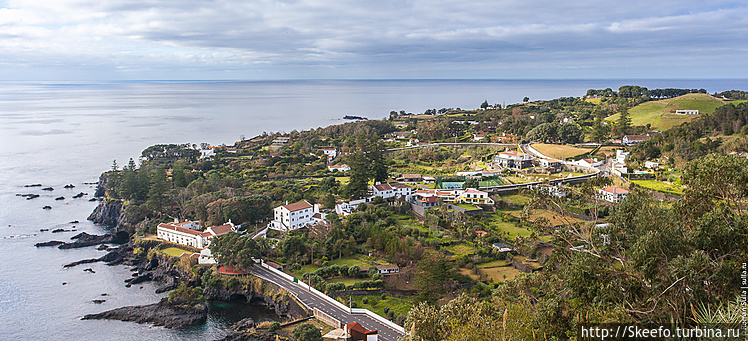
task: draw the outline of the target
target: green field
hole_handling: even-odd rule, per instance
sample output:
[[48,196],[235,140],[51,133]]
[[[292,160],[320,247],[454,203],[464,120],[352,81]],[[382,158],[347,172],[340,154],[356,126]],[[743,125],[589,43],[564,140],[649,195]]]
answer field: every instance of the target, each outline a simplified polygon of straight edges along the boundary
[[[356,295],[354,296],[337,298],[347,306],[349,302],[349,299],[357,303],[358,308],[362,308],[367,309],[382,316],[386,316],[383,311],[385,307],[395,312],[395,316],[402,315],[406,317],[410,309],[417,301],[416,296],[386,296],[385,300],[381,300],[381,295]],[[368,304],[363,304],[363,298],[367,298]]]
[[[705,113],[713,113],[716,108],[724,105],[724,102],[707,94],[689,94],[675,98],[646,102],[629,109],[629,113],[632,120],[632,124],[636,126],[651,124],[651,129],[666,130],[682,123],[690,121],[698,115],[678,115],[674,114],[675,110],[681,109],[698,110],[700,114]],[[619,113],[606,118],[605,120],[614,122],[618,119]]]
[[170,256],[175,257],[180,257],[185,253],[192,253],[178,248],[173,247],[169,247],[161,250],[159,251]]
[[683,194],[683,188],[675,184],[671,185],[660,181],[652,180],[632,180],[631,182],[639,186],[658,192],[669,194],[677,195],[679,196]]

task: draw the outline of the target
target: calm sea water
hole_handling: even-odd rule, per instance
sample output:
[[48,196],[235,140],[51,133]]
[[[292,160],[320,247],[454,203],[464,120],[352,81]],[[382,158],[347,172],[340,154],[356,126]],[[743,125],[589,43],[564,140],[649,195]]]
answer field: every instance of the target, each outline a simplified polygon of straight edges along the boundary
[[[486,99],[491,103],[518,103],[527,95],[531,100],[583,95],[590,88],[617,88],[622,85],[635,84],[648,87],[705,88],[710,92],[734,89],[748,90],[748,80],[520,80],[502,81],[483,80],[425,81],[297,81],[241,82],[29,83],[0,83],[0,255],[0,339],[57,339],[80,340],[92,339],[125,340],[158,339],[191,340],[216,339],[225,335],[224,327],[242,317],[260,313],[257,318],[267,318],[264,312],[238,305],[216,304],[206,325],[180,331],[116,321],[79,321],[83,315],[127,305],[153,303],[160,299],[151,283],[125,289],[123,281],[131,274],[125,266],[111,267],[96,263],[63,270],[62,265],[81,259],[102,256],[94,247],[72,250],[33,247],[34,243],[52,240],[66,240],[78,232],[50,233],[39,229],[71,228],[92,233],[103,233],[107,230],[84,220],[97,204],[86,201],[95,189],[83,183],[96,181],[101,172],[109,169],[114,159],[123,166],[130,157],[136,158],[145,147],[159,143],[192,143],[231,144],[243,135],[249,138],[263,132],[300,130],[342,123],[342,116],[350,114],[374,118],[386,117],[391,110],[419,113],[431,108],[453,107],[476,108]],[[52,192],[23,186],[32,182],[54,187]],[[42,196],[29,201],[15,195],[35,192]],[[82,199],[71,199],[80,191],[90,194]],[[91,302],[95,299],[106,299],[105,303],[98,305]],[[75,184],[75,189],[62,189],[65,184]],[[44,205],[52,205],[52,210],[41,210]],[[96,273],[82,272],[90,266]],[[66,200],[53,200],[62,195]]]

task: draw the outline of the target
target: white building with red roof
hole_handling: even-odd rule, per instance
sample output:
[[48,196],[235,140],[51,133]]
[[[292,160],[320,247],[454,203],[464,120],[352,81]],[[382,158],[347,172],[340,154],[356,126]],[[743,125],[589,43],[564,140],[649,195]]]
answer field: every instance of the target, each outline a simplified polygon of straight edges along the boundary
[[387,183],[381,184],[383,183],[377,183],[377,184],[370,186],[369,190],[373,197],[381,197],[384,199],[395,197],[395,191],[391,185]]
[[157,238],[174,243],[193,247],[201,249],[207,247],[213,238],[230,232],[235,231],[235,225],[230,221],[224,225],[208,227],[205,231],[200,231],[193,227],[200,227],[199,223],[190,221],[181,222],[175,221],[172,223],[162,223],[157,226]]
[[305,227],[320,221],[315,218],[315,214],[319,212],[319,205],[311,205],[308,201],[304,200],[298,202],[277,207],[274,210],[274,220],[267,226],[271,229],[282,231],[290,231]]
[[617,203],[624,199],[629,193],[629,191],[615,186],[609,186],[599,190],[599,196],[604,200],[611,202]]
[[328,165],[328,169],[330,172],[334,172],[338,171],[339,172],[343,172],[350,171],[351,168],[346,164],[341,164],[339,165]]

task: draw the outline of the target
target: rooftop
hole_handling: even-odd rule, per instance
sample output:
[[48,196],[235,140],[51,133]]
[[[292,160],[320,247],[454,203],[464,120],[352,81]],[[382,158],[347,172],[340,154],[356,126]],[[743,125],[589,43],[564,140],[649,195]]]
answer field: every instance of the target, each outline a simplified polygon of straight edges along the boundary
[[312,206],[308,201],[304,200],[302,201],[285,205],[283,207],[292,212],[304,209],[311,208]]
[[610,186],[601,189],[602,191],[613,194],[627,194],[630,192],[627,190],[614,186]]

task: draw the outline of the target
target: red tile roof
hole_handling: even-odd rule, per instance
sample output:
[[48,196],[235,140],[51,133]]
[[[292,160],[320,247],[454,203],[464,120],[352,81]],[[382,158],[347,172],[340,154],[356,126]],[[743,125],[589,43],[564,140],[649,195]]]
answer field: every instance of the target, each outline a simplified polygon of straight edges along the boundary
[[629,140],[640,141],[645,141],[650,139],[650,137],[646,135],[627,135],[623,136],[625,137]]
[[366,329],[358,323],[357,322],[353,322],[346,325],[346,328],[349,333],[352,331],[358,332],[358,333],[366,335],[370,335],[377,334],[377,330],[368,330]]
[[209,228],[216,234],[214,235],[219,236],[227,233],[233,231],[233,226],[229,224],[223,224],[225,225],[216,226]]
[[308,201],[304,200],[302,201],[282,206],[292,212],[304,209],[311,208],[312,206]]
[[615,194],[627,194],[630,192],[627,190],[614,186],[610,186],[608,187],[602,188],[602,190],[608,193]]
[[159,227],[176,231],[193,235],[200,235],[203,233],[202,232],[189,229],[169,223],[162,223],[157,226]]
[[374,185],[374,188],[378,191],[384,191],[393,190],[393,188],[387,183],[383,183],[385,184]]

